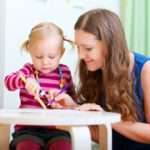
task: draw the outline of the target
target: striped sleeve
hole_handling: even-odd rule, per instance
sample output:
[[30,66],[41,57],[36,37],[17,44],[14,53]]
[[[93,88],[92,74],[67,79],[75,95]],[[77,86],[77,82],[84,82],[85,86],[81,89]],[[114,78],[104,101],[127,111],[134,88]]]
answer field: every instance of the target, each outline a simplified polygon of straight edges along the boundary
[[67,81],[70,85],[70,82],[72,85],[72,77],[71,72],[68,66],[63,64],[61,64],[61,65],[63,76]]
[[8,90],[13,91],[17,89],[23,88],[24,86],[23,80],[22,82],[19,76],[20,73],[24,76],[26,77],[30,75],[32,71],[32,65],[30,64],[25,64],[21,69],[6,76],[4,80],[5,85]]
[[72,77],[71,72],[68,66],[63,64],[61,65],[63,72],[64,76],[67,80],[69,82],[67,83],[71,85],[70,86],[67,93],[72,97],[75,102],[77,102],[77,95],[75,89],[75,85],[74,85]]

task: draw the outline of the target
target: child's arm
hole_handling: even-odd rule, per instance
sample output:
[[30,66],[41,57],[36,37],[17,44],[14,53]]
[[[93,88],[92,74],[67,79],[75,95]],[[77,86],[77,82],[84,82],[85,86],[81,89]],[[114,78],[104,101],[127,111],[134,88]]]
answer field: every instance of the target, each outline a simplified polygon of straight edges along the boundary
[[29,64],[25,64],[21,69],[6,76],[4,80],[5,85],[8,90],[13,91],[17,89],[24,88],[25,86],[24,82],[20,79],[20,74],[24,75],[25,77],[30,76],[31,72],[31,65]]
[[63,88],[59,91],[55,91],[57,92],[53,95],[56,95],[53,97],[55,97],[53,101],[57,102],[58,103],[54,103],[54,107],[55,105],[55,104],[59,103],[63,108],[73,108],[77,106],[77,96],[75,91],[75,87],[73,83],[71,72],[69,69],[69,67],[65,65],[63,65],[63,71],[62,71],[64,76],[63,80],[64,78]]
[[77,95],[75,90],[75,86],[73,81],[71,71],[70,71],[68,66],[65,66],[67,71],[68,71],[68,75],[67,84],[69,85],[69,89],[68,87],[66,93],[71,96],[74,101],[77,102]]
[[[46,108],[46,106],[40,98],[39,96],[39,92],[36,96],[36,93],[34,93],[32,94],[36,97],[35,98],[40,104],[45,110]],[[20,79],[26,84],[27,80],[21,73],[20,75]],[[32,87],[32,82],[31,85]],[[31,90],[32,90],[32,89],[31,88]]]

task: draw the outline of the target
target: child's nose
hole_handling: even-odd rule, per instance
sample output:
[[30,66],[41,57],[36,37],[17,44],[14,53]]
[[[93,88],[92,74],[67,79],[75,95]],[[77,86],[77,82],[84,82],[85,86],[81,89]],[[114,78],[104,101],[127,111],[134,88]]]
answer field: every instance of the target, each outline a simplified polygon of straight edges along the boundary
[[47,64],[49,62],[47,58],[43,58],[42,62],[43,64]]

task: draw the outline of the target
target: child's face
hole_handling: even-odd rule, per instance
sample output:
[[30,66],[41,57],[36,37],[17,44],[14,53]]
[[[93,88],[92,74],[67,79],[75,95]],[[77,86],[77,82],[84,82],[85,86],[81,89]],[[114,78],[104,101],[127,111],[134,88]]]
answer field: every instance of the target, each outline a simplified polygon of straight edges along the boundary
[[96,39],[96,35],[95,37],[93,34],[86,32],[82,30],[76,30],[75,33],[75,42],[77,46],[78,50],[78,52],[80,59],[84,61],[86,65],[88,70],[91,71],[95,71],[104,67],[105,60],[105,56],[107,52],[106,48],[103,42],[99,40]]
[[50,38],[46,38],[41,40],[37,40],[33,42],[31,46],[29,46],[29,52],[31,56],[32,60],[32,62],[35,68],[39,71],[43,73],[48,73],[54,70],[58,67],[61,56],[62,56],[63,50],[62,46],[60,42],[60,39],[54,38],[56,37],[52,37]]

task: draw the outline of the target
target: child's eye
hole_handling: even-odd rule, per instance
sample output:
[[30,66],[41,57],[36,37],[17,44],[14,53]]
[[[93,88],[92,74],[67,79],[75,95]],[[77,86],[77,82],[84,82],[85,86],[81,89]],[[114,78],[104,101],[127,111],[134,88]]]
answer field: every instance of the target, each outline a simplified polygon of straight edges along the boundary
[[42,56],[36,56],[37,59],[42,59],[44,57]]
[[56,57],[54,56],[47,56],[51,59],[54,59]]

